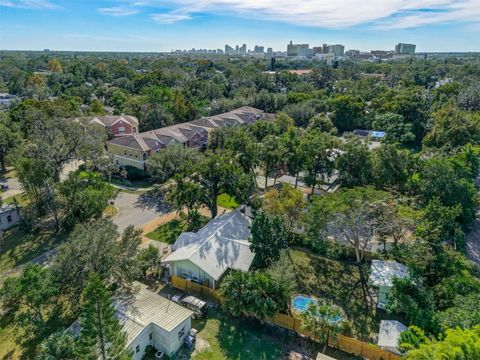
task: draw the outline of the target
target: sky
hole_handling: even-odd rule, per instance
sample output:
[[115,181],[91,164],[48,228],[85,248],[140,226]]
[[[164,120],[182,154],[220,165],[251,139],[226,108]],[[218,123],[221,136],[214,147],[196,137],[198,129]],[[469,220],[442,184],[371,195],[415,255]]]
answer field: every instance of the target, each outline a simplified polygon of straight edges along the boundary
[[94,51],[132,51],[153,52],[195,48],[222,49],[226,43],[232,46],[246,44],[248,49],[261,45],[285,52],[287,43],[291,40],[295,43],[309,43],[312,47],[326,43],[330,44],[341,43],[348,49],[371,50],[393,50],[396,43],[400,42],[417,44],[417,52],[480,51],[480,0],[0,0],[0,49],[15,50],[42,50],[46,48],[53,50]]

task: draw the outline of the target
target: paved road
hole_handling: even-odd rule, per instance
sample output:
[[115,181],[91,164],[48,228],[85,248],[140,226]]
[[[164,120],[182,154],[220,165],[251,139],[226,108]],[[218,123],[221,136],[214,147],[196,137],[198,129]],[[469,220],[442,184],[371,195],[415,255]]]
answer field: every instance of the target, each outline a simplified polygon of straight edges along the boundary
[[[469,258],[480,266],[480,208],[478,208],[477,211],[476,221],[475,222],[474,227],[471,232],[468,233],[466,239],[466,251]],[[480,190],[480,170],[476,179],[477,186]]]
[[128,225],[132,225],[138,228],[169,211],[168,207],[161,202],[161,199],[156,198],[148,193],[144,194],[135,194],[120,192],[115,200],[115,204],[119,211],[118,215],[113,218],[113,222],[117,225],[120,232],[122,232]]

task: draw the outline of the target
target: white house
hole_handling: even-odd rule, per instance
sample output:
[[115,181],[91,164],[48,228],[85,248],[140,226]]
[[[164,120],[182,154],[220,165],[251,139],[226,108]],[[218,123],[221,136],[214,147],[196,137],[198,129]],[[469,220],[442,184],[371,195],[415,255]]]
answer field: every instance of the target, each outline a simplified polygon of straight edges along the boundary
[[[126,335],[126,345],[132,352],[132,360],[141,360],[145,353],[146,347],[150,345],[168,356],[172,356],[182,345],[185,337],[189,334],[191,327],[192,311],[156,293],[149,290],[146,285],[138,282],[134,282],[135,289],[138,290],[132,299],[115,301],[116,314]],[[80,336],[81,330],[81,325],[77,319],[70,327],[69,331],[76,337]]]
[[146,347],[150,345],[169,356],[173,355],[182,345],[185,337],[189,333],[191,326],[192,311],[172,301],[149,290],[146,285],[136,282],[134,284],[139,290],[135,296],[133,301],[127,303],[117,302],[116,304],[118,316],[125,332],[127,336],[127,345],[133,352],[132,360],[141,360],[145,352]]
[[220,279],[228,269],[248,271],[255,255],[250,249],[250,228],[251,220],[238,209],[235,211],[218,216],[201,229],[197,233],[189,232],[182,233],[173,246],[173,251],[163,262],[168,264],[171,275],[175,275],[216,289]]
[[369,280],[369,285],[373,287],[376,291],[378,300],[377,301],[377,308],[385,309],[390,300],[390,291],[393,286],[393,282],[394,278],[405,278],[409,276],[409,272],[407,267],[395,261],[373,260],[372,259]]
[[0,231],[8,228],[16,224],[20,221],[21,217],[20,216],[20,212],[18,209],[18,207],[12,204],[6,205],[8,204],[5,204],[0,206]]
[[380,327],[378,340],[377,345],[383,349],[390,351],[397,354],[400,354],[398,347],[398,342],[400,338],[401,333],[408,329],[405,325],[395,320],[382,320],[380,323]]

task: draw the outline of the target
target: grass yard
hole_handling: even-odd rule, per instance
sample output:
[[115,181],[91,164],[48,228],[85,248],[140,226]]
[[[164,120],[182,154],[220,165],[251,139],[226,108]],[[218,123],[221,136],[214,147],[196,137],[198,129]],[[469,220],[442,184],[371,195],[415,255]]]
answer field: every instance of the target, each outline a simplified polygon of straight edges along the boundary
[[[175,359],[182,360],[190,359],[199,360],[274,360],[287,358],[289,353],[296,352],[315,358],[320,349],[318,345],[301,338],[294,333],[271,326],[263,324],[256,320],[248,319],[238,319],[229,317],[217,310],[210,309],[206,319],[192,321],[192,327],[198,330],[196,350],[182,348]],[[330,349],[326,352],[337,359],[346,360],[356,359],[358,358]]]
[[185,231],[187,227],[184,221],[177,219],[172,220],[159,226],[153,231],[146,234],[145,235],[147,238],[169,244],[173,244],[180,234]]
[[6,204],[11,204],[15,202],[16,201],[19,206],[22,207],[26,207],[29,203],[29,199],[25,198],[27,197],[21,194],[19,194],[17,195],[11,196],[2,200],[3,203]]
[[56,234],[49,231],[41,231],[35,234],[27,233],[17,227],[15,227],[8,230],[4,233],[5,244],[0,249],[0,273],[12,269],[29,261],[53,248],[66,239],[67,234],[63,233]]
[[330,300],[344,309],[347,315],[352,335],[361,339],[371,339],[374,333],[378,331],[378,321],[375,317],[375,310],[371,304],[370,299],[366,292],[368,277],[368,266],[364,265],[360,268],[357,264],[338,261],[323,257],[303,249],[291,249],[290,255],[293,262],[298,283],[300,293],[322,297]]
[[231,209],[235,209],[240,205],[238,204],[237,204],[234,198],[229,195],[225,193],[221,194],[217,197],[217,205],[226,208]]

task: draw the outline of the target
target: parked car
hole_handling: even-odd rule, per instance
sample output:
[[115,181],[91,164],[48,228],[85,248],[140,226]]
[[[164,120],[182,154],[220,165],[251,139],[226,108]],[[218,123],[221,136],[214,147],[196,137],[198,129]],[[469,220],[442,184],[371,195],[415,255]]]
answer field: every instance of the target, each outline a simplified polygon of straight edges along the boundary
[[171,299],[179,304],[188,308],[194,312],[193,318],[202,318],[206,315],[208,306],[206,302],[198,298],[191,295],[187,295],[179,296],[181,295],[176,295]]
[[164,353],[160,351],[157,351],[155,354],[155,359],[158,360],[165,359]]
[[6,184],[0,184],[0,190],[3,191],[7,191],[9,190],[9,186]]

